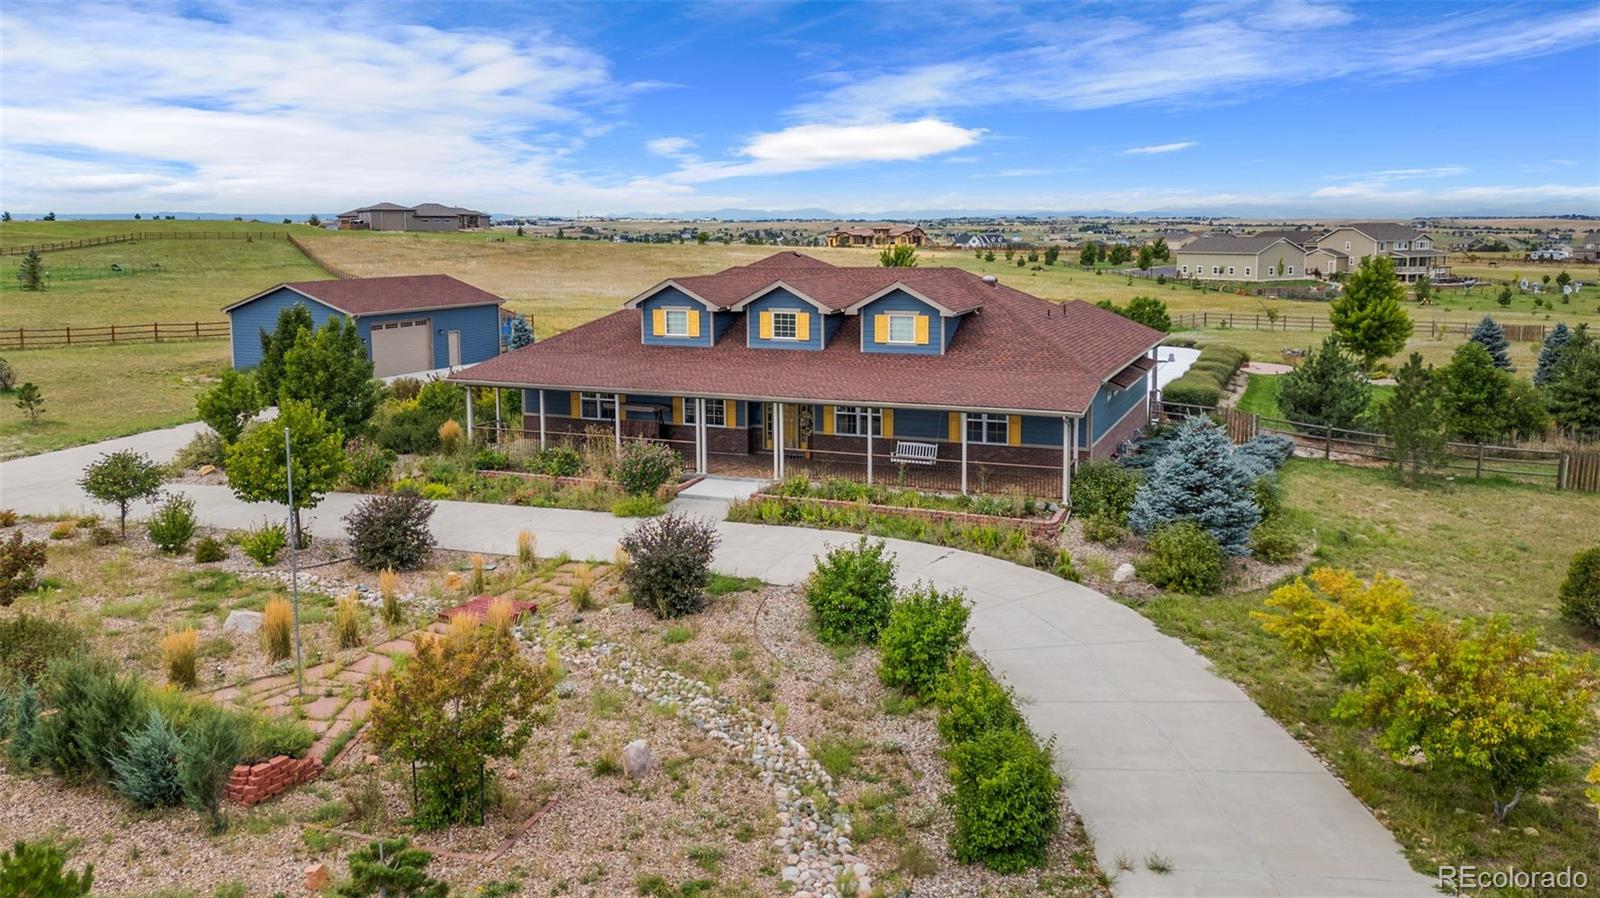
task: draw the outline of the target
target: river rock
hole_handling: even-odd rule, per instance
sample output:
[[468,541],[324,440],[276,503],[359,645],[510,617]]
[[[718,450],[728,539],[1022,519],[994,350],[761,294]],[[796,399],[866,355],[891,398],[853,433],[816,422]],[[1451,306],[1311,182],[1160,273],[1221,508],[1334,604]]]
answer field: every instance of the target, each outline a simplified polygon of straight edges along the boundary
[[223,626],[223,630],[249,634],[255,633],[261,628],[263,616],[262,612],[240,609],[231,611],[228,615]]
[[653,755],[646,741],[640,738],[629,743],[623,748],[623,764],[625,774],[630,778],[637,779],[643,777],[649,770],[653,763]]
[[1113,582],[1121,584],[1133,580],[1136,574],[1135,567],[1130,563],[1125,562],[1117,567],[1114,572],[1112,578]]

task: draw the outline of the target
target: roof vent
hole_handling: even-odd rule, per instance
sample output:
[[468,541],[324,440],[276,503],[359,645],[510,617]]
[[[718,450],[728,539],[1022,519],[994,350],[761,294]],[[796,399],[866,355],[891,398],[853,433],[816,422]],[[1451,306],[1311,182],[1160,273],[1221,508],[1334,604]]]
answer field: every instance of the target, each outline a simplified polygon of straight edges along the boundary
[[985,283],[994,286],[998,284],[998,280],[996,276],[992,275],[983,275],[981,279]]

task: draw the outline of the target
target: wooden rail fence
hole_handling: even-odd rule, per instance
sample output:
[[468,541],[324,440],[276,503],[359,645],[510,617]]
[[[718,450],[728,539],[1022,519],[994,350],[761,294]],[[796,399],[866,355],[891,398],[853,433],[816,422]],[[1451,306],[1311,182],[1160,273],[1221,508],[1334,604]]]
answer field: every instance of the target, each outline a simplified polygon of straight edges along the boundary
[[147,240],[180,239],[203,240],[255,240],[284,239],[287,235],[281,232],[265,231],[254,232],[230,231],[140,231],[127,233],[64,241],[4,247],[0,247],[0,256],[22,256],[34,250],[41,253]]
[[[1447,442],[1442,468],[1447,475],[1475,477],[1497,476],[1566,490],[1600,492],[1600,449],[1553,449]],[[1391,446],[1385,434],[1297,422],[1255,414],[1232,407],[1211,408],[1160,401],[1153,409],[1157,420],[1166,423],[1197,414],[1217,420],[1234,443],[1241,443],[1266,432],[1290,438],[1297,446],[1319,452],[1324,459],[1350,464],[1388,463],[1391,458]]]
[[[1273,317],[1263,312],[1200,311],[1173,314],[1171,318],[1173,330],[1219,328],[1276,331],[1305,330],[1331,333],[1332,327],[1327,317],[1280,314]],[[1425,327],[1433,340],[1456,333],[1464,337],[1470,336],[1478,321],[1445,321],[1431,318],[1428,322],[1414,321],[1415,329],[1419,335]],[[1509,341],[1518,342],[1542,342],[1552,328],[1548,325],[1533,323],[1500,323]]]
[[0,350],[23,350],[132,343],[169,342],[227,338],[230,334],[229,321],[196,321],[181,323],[157,323],[87,327],[0,329]]

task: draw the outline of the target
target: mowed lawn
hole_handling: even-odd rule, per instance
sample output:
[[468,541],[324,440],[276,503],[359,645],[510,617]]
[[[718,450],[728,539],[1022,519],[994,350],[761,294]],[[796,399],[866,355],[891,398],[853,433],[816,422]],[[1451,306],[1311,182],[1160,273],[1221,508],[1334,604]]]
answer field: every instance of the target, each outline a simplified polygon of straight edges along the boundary
[[[1316,562],[1353,569],[1365,578],[1383,571],[1409,584],[1417,604],[1452,616],[1502,614],[1555,647],[1600,654],[1600,642],[1560,621],[1554,596],[1572,554],[1600,538],[1600,496],[1494,482],[1464,482],[1415,491],[1399,486],[1386,471],[1308,460],[1291,460],[1282,474],[1292,522],[1319,546]],[[1261,608],[1266,591],[1219,597],[1162,596],[1136,606],[1162,630],[1194,646],[1295,736],[1317,748],[1352,790],[1396,835],[1417,869],[1431,875],[1441,864],[1474,864],[1483,869],[1561,869],[1567,866],[1594,871],[1600,839],[1600,821],[1583,796],[1582,773],[1600,754],[1600,740],[1594,740],[1549,784],[1520,804],[1505,825],[1491,820],[1487,795],[1446,776],[1392,762],[1359,729],[1333,722],[1329,714],[1341,690],[1324,668],[1298,666],[1249,614]],[[1489,890],[1486,895],[1520,895],[1524,892]]]

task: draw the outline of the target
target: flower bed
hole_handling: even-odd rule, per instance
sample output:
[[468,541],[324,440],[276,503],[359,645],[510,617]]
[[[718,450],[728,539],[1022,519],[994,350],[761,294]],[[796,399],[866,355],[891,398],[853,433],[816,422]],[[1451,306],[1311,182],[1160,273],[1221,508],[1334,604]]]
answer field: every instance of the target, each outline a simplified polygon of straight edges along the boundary
[[800,476],[762,490],[756,495],[788,504],[807,504],[836,509],[863,509],[882,515],[914,517],[929,521],[962,525],[1002,525],[1023,529],[1035,537],[1047,538],[1058,532],[1067,515],[1067,509],[1057,504],[1019,496],[1003,497],[954,496],[840,480],[830,480],[815,484]]

